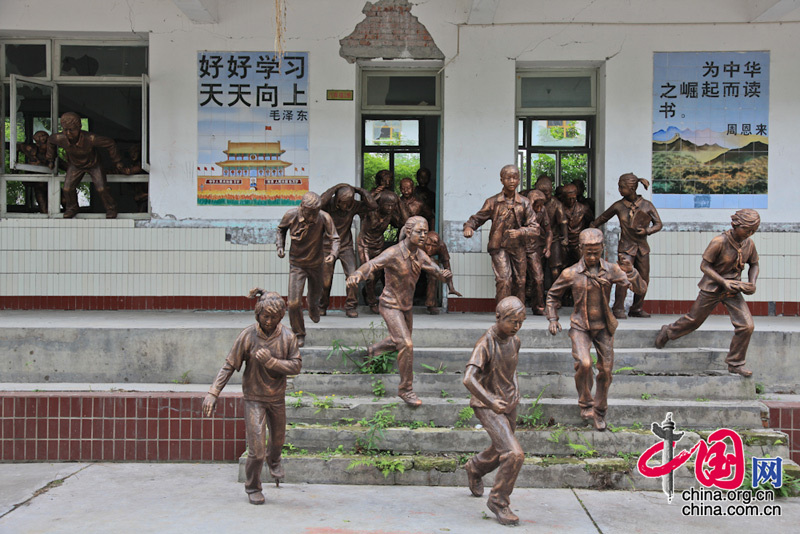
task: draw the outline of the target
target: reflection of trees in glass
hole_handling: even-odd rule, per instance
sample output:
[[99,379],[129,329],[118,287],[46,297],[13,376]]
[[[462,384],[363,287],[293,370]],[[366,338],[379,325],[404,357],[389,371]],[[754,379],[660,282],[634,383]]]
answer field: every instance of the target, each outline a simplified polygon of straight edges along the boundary
[[[415,152],[410,153],[398,152],[394,152],[394,161],[395,192],[400,195],[399,184],[400,180],[407,178],[411,178],[416,186],[416,173],[420,166],[420,154]],[[363,187],[368,190],[375,188],[375,174],[381,170],[390,168],[389,157],[389,153],[377,153],[365,152],[363,156]],[[382,139],[375,143],[382,146],[408,146],[403,143],[402,134],[399,137],[391,139]]]
[[[7,205],[12,206],[25,204],[25,188],[23,183],[18,181],[6,181],[7,192],[6,197]],[[17,144],[25,141],[24,123],[20,119],[17,124],[16,137]],[[6,116],[4,127],[4,140],[11,140],[11,126],[10,119]],[[5,152],[4,171],[7,175],[11,173],[10,162],[10,152],[7,148]],[[24,155],[18,155],[18,161],[22,162],[26,161]]]
[[728,163],[702,164],[691,156],[679,153],[655,152],[652,159],[653,169],[654,193],[717,194],[766,194],[768,190],[767,172],[768,156],[758,156],[741,163]]
[[[408,154],[396,153],[394,163],[395,185],[395,191],[399,196],[399,182],[404,178],[412,178],[416,187],[416,173],[420,166],[419,153]],[[364,172],[363,181],[365,189],[370,190],[375,187],[375,176],[378,171],[389,168],[388,154],[372,153],[364,153]]]
[[378,171],[389,168],[389,161],[388,154],[374,153],[364,153],[363,164],[363,187],[368,190],[375,188],[375,176]]
[[[561,160],[561,175],[560,184],[566,184],[576,180],[585,182],[588,174],[588,155],[583,153],[567,154],[562,153]],[[546,154],[537,154],[532,157],[532,180],[534,181],[543,174],[548,176],[554,178],[556,174],[556,162],[554,157]]]
[[551,140],[556,141],[573,140],[573,143],[567,143],[570,145],[585,143],[585,134],[579,131],[577,125],[578,121],[573,120],[571,121],[537,121],[543,125],[539,128],[538,137],[539,140]]

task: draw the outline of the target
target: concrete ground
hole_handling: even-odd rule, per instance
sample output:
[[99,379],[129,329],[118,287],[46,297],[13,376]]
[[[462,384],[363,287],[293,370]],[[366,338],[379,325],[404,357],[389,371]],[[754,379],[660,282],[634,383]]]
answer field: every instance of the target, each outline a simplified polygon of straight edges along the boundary
[[[0,464],[0,533],[168,533],[172,532],[211,533],[250,531],[286,534],[478,533],[509,532],[498,524],[485,505],[486,498],[474,499],[465,488],[384,486],[346,486],[291,484],[265,486],[266,506],[249,505],[241,484],[237,483],[235,464],[135,464],[105,463],[19,464]],[[754,531],[788,532],[800,523],[800,498],[779,499],[780,517],[686,517],[680,493],[670,505],[663,493],[548,489],[517,489],[512,496],[512,508],[522,520],[516,532],[636,533],[685,532],[724,533]]]

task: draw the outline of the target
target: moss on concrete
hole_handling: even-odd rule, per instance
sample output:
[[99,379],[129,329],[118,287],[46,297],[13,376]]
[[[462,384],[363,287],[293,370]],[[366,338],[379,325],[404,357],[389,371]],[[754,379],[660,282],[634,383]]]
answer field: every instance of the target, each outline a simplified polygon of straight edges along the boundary
[[629,464],[623,458],[598,458],[594,459],[589,459],[585,460],[585,468],[589,473],[600,472],[626,472],[630,470]]
[[413,466],[413,470],[425,471],[429,471],[434,469],[441,472],[455,472],[458,466],[458,461],[454,458],[423,456],[414,457]]

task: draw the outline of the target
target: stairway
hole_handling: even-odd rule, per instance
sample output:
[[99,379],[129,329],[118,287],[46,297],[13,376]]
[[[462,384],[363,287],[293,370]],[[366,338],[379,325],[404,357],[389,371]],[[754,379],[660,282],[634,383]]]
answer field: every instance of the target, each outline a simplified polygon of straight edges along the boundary
[[[736,429],[743,437],[747,455],[783,457],[788,471],[798,468],[788,460],[788,439],[785,433],[763,428],[769,419],[767,409],[757,398],[754,380],[727,373],[724,358],[728,348],[691,346],[685,338],[661,351],[651,347],[660,324],[654,321],[652,329],[618,330],[615,342],[615,376],[609,392],[608,432],[597,432],[579,418],[569,338],[565,332],[553,337],[541,326],[541,318],[532,317],[518,335],[522,341],[518,367],[520,390],[524,397],[517,412],[529,424],[518,427],[516,435],[527,455],[517,487],[570,487],[656,490],[661,488],[661,480],[644,478],[634,468],[640,453],[658,441],[650,431],[651,422],[661,422],[670,411],[679,431],[686,432],[677,449],[687,449],[720,427]],[[469,410],[469,395],[461,380],[474,343],[492,323],[490,314],[483,329],[473,319],[467,327],[415,330],[414,388],[424,405],[410,409],[396,395],[398,380],[397,374],[359,374],[357,365],[344,353],[383,337],[385,331],[376,319],[367,327],[327,329],[323,323],[308,331],[307,344],[302,350],[303,372],[292,379],[287,403],[287,444],[284,459],[288,482],[362,484],[445,485],[467,486],[463,463],[491,442]],[[692,459],[676,472],[676,488],[696,487]],[[716,335],[695,337],[690,341],[716,341]],[[243,481],[244,458],[240,458],[240,477]],[[360,454],[371,448],[374,456]]]

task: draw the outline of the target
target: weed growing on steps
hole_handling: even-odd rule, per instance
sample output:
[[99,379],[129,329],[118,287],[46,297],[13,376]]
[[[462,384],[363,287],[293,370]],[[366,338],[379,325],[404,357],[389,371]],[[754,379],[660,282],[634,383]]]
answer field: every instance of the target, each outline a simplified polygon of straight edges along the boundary
[[574,455],[580,458],[589,458],[593,457],[597,455],[597,450],[593,448],[589,442],[584,438],[580,439],[584,442],[582,443],[575,443],[568,439],[567,445],[573,450]]
[[[572,451],[575,456],[579,458],[590,458],[597,455],[597,450],[593,448],[591,444],[584,438],[580,438],[583,443],[574,443],[567,435],[567,445]],[[563,427],[552,430],[547,440],[553,443],[559,444],[563,435],[564,435],[567,429]]]
[[543,410],[539,403],[542,396],[547,386],[545,386],[540,392],[536,399],[529,409],[527,414],[519,414],[517,420],[518,426],[531,428],[537,426],[543,414]]
[[170,382],[177,384],[189,384],[191,380],[190,379],[190,370],[189,372],[188,370],[183,373],[182,373],[181,377],[177,379],[174,379]]
[[401,473],[405,472],[405,464],[402,460],[384,456],[372,456],[354,460],[348,465],[347,470],[349,470],[362,465],[372,466],[381,471],[385,478],[394,472]]
[[428,371],[435,374],[442,374],[446,372],[447,366],[443,362],[439,362],[441,363],[436,367],[426,364],[422,363],[421,366]]
[[344,449],[344,445],[340,444],[335,449],[327,448],[324,452],[319,455],[328,462],[333,456],[339,455],[343,455],[345,453]]
[[395,417],[390,411],[397,406],[397,403],[391,403],[376,412],[370,420],[364,419],[358,422],[361,426],[367,428],[365,435],[360,437],[356,440],[356,447],[360,452],[377,451],[377,444],[384,438],[384,434],[383,430],[391,426],[396,422]]
[[454,425],[455,428],[464,428],[468,426],[470,421],[474,415],[474,409],[471,407],[465,407],[459,411],[457,420]]
[[348,361],[355,365],[361,374],[386,374],[394,372],[397,355],[397,351],[390,351],[366,357],[363,362],[355,353],[366,353],[365,348],[383,338],[386,327],[382,320],[378,325],[371,321],[367,330],[361,328],[360,332],[363,340],[363,345],[358,344],[354,347],[346,346],[341,339],[333,339],[332,346],[326,359],[336,354],[341,355],[343,363],[347,365]]
[[325,410],[332,408],[334,404],[334,397],[337,395],[326,396],[320,399],[316,394],[310,393],[308,394],[313,397],[312,406],[316,407],[315,415]]
[[293,455],[308,455],[308,449],[302,449],[289,442],[285,442],[282,449],[284,455],[288,456]]
[[302,402],[303,392],[302,390],[293,392],[288,393],[288,396],[296,399],[288,405],[294,408],[298,408],[302,407]]
[[420,428],[435,428],[435,425],[433,421],[426,423],[422,421],[418,421],[415,420],[413,421],[396,423],[400,426],[406,427],[413,430]]
[[372,388],[372,392],[375,398],[373,400],[377,401],[378,400],[386,395],[386,390],[385,386],[383,382],[380,378],[375,378],[371,383]]

